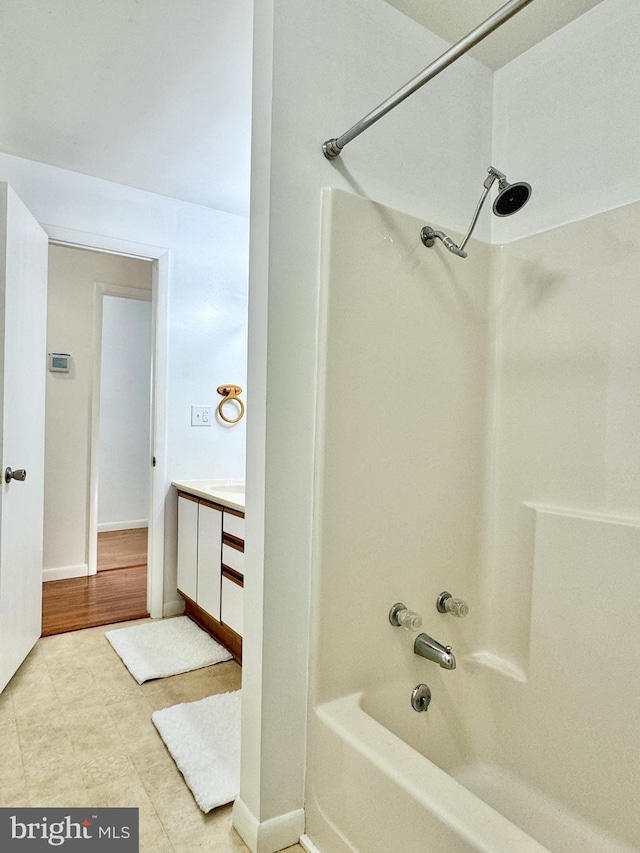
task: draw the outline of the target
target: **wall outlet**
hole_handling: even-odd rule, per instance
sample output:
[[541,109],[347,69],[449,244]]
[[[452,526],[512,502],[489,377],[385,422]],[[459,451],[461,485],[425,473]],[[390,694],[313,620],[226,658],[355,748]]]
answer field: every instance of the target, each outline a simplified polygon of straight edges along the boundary
[[212,426],[212,406],[201,406],[191,405],[191,426]]

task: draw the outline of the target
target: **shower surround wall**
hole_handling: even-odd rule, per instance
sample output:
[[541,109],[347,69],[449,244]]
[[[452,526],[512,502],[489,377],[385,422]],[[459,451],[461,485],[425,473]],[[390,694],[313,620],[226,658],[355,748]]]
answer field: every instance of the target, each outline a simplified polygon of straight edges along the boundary
[[[466,261],[420,246],[420,220],[345,193],[325,192],[323,377],[319,447],[314,651],[306,832],[323,853],[414,848],[438,851],[604,853],[639,849],[637,704],[640,645],[637,617],[640,553],[640,299],[636,272],[640,255],[640,202],[497,248],[474,241]],[[459,666],[450,673],[413,654],[413,635],[388,625],[387,610],[398,599],[424,615],[424,630],[453,647]],[[434,598],[445,588],[468,600],[472,610],[464,621],[438,614]],[[416,715],[409,702],[412,688],[423,680],[433,689],[429,713]]]
[[[425,662],[414,655],[410,633],[390,629],[387,612],[397,600],[425,615],[425,629],[460,652],[472,650],[480,616],[476,606],[466,620],[445,619],[435,612],[436,595],[446,589],[473,602],[480,596],[478,565],[482,547],[486,389],[491,368],[489,293],[491,247],[476,241],[465,262],[442,250],[426,250],[419,239],[420,220],[338,190],[324,191],[323,258],[325,288],[322,344],[319,446],[321,492],[317,504],[319,539],[317,561],[320,583],[313,598],[318,602],[317,691],[322,701],[362,688],[407,699],[402,673],[409,665],[417,681]],[[436,677],[445,683],[453,676],[445,671]]]

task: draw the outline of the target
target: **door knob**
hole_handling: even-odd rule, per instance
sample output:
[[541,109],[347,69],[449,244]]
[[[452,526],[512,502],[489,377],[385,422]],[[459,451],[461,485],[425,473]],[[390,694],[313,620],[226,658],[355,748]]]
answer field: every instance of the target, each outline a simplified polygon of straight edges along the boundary
[[23,481],[26,479],[26,469],[19,469],[14,471],[8,466],[5,471],[5,482],[8,483],[13,479]]

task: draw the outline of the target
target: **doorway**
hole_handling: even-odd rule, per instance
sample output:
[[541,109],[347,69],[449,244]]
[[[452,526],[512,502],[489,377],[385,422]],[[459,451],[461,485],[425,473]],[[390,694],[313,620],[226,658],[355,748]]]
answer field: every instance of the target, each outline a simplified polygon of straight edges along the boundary
[[95,560],[96,572],[145,568],[146,575],[148,544],[148,517],[150,500],[152,335],[152,317],[151,290],[99,284],[97,298],[94,404],[92,452],[97,458],[92,465],[92,476],[97,476],[97,485],[92,484],[90,495],[95,497],[96,507],[90,506],[90,516],[97,516],[97,524],[89,524],[90,572]]
[[51,245],[49,256],[48,352],[69,354],[67,373],[48,372],[46,413],[43,635],[147,616],[149,611],[147,559],[152,499],[152,391],[154,323],[153,283],[155,266],[151,260],[66,246]]

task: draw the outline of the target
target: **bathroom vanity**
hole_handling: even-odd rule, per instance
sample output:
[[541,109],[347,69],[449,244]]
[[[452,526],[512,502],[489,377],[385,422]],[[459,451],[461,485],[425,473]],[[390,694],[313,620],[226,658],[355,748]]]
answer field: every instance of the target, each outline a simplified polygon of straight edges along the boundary
[[178,534],[177,589],[185,600],[185,613],[228,649],[240,663],[242,656],[244,561],[244,532],[245,504],[244,483],[218,483],[210,481],[173,481],[178,491]]

